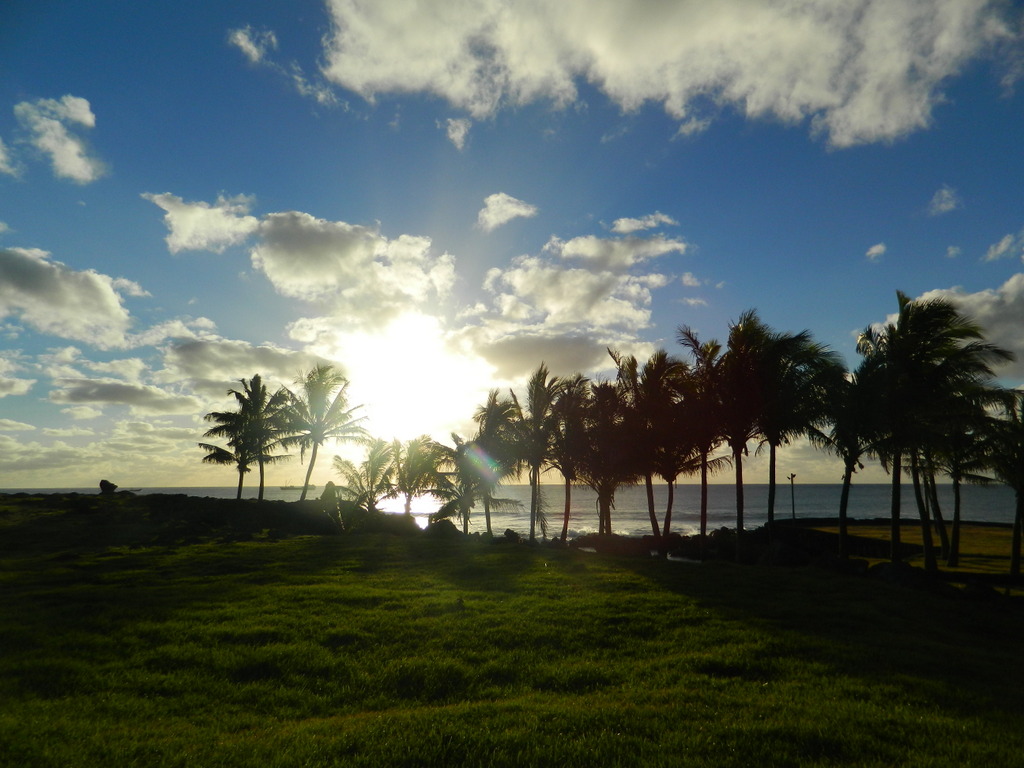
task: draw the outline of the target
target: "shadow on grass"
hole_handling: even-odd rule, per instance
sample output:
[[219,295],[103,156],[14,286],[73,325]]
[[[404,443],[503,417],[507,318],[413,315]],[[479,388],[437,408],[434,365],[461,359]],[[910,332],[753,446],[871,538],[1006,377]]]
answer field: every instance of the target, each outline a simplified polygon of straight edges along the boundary
[[987,710],[994,713],[1024,713],[1024,693],[1013,675],[1024,630],[1024,606],[1019,599],[1002,598],[984,602],[966,600],[952,589],[933,592],[813,567],[786,568],[713,562],[691,565],[641,558],[616,558],[618,564],[649,580],[651,585],[689,598],[717,614],[770,634],[776,658],[745,659],[738,665],[713,662],[705,670],[711,677],[734,676],[756,680],[768,677],[778,664],[823,665],[833,674],[859,678],[878,686],[894,685],[911,696],[923,696],[937,705],[970,717]]

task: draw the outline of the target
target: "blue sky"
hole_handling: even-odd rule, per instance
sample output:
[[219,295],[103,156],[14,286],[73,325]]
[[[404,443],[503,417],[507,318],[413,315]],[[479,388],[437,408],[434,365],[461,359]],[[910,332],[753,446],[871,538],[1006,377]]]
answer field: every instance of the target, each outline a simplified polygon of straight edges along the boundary
[[[724,340],[730,322],[750,307],[777,330],[808,330],[856,365],[855,333],[895,310],[897,293],[950,296],[1024,361],[1024,180],[1021,6],[1009,3],[961,0],[882,2],[633,2],[331,2],[53,3],[12,0],[0,14],[0,487],[93,485],[105,476],[124,486],[231,484],[229,471],[199,466],[203,413],[226,406],[225,389],[256,372],[285,385],[319,358],[343,368],[374,432],[383,437],[470,432],[472,411],[492,386],[517,388],[542,359],[556,372],[610,376],[607,346],[643,357],[661,345],[674,352],[677,325]],[[799,444],[783,454],[779,471],[810,481],[835,482],[840,471],[826,458]],[[1000,371],[1008,385],[1024,381],[1023,361]],[[282,483],[300,476],[298,462],[273,470]]]

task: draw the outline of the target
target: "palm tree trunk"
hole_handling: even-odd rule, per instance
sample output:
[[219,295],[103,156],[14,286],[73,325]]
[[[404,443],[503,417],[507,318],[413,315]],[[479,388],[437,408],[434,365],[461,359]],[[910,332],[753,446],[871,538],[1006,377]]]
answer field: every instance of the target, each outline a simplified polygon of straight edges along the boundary
[[701,495],[700,518],[700,556],[703,561],[705,553],[707,530],[708,488],[708,451],[702,451],[701,458]]
[[483,498],[484,513],[485,515],[486,531],[489,536],[494,535],[492,534],[491,515],[491,497],[489,491]]
[[898,563],[901,559],[900,552],[901,548],[900,533],[900,503],[901,481],[901,450],[896,449],[893,456],[892,467],[891,500],[891,547],[890,560]]
[[767,526],[770,539],[773,533],[774,525],[774,515],[776,492],[776,446],[773,442],[769,442],[769,478],[768,495]]
[[245,474],[243,470],[239,469],[238,473],[239,477],[237,487],[236,500],[240,500],[241,498],[243,486],[244,474]]
[[1020,577],[1022,527],[1024,527],[1024,495],[1019,489],[1016,493],[1015,516],[1012,538],[1011,555],[1010,576],[1016,579]]
[[655,508],[653,488],[653,477],[651,473],[645,473],[645,480],[646,494],[650,521],[652,526],[653,534],[656,539],[660,538],[660,530],[657,519]]
[[314,441],[311,452],[311,456],[300,497],[300,501],[304,501],[306,497],[312,471],[317,457],[318,447],[318,443]]
[[611,501],[610,496],[606,493],[599,493],[598,499],[599,509],[599,534],[611,534],[611,509],[610,511]]
[[941,557],[948,558],[950,549],[950,543],[947,530],[940,506],[934,472],[929,469],[924,476],[926,489],[930,500],[934,526],[939,536],[940,544]]
[[535,533],[537,513],[539,498],[538,500],[539,469],[531,466],[530,472],[531,500],[530,531],[529,539],[531,542],[535,541]]
[[561,535],[561,540],[564,544],[567,538],[567,534],[570,519],[571,497],[571,480],[566,476],[564,486],[564,502],[563,525]]
[[671,528],[671,523],[674,500],[675,478],[672,478],[667,481],[667,503],[664,527],[662,535],[665,539],[669,536]]
[[848,558],[848,503],[854,467],[853,462],[846,462],[843,479],[839,510],[839,547],[838,556],[842,559]]
[[954,507],[952,525],[947,562],[947,566],[951,568],[959,566],[960,529],[961,515],[961,498],[959,477],[954,476],[953,483]]
[[744,521],[744,499],[742,453],[741,449],[734,449],[733,454],[735,466],[736,520],[736,540],[735,553],[737,562],[741,560],[741,539],[743,535]]
[[411,493],[405,493],[404,514],[407,516],[411,516],[411,505],[413,494]]
[[258,500],[262,501],[264,498],[265,474],[265,467],[264,463],[261,459],[258,463],[259,465],[259,477]]
[[931,527],[931,521],[922,488],[921,473],[916,452],[911,457],[911,474],[916,503],[918,509],[921,526],[922,540],[924,552],[925,568],[929,573],[937,570]]

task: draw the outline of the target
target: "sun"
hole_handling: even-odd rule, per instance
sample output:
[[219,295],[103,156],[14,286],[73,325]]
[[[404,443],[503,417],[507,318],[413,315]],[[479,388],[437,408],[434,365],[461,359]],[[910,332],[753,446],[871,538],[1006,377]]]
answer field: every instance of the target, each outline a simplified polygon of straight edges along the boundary
[[347,334],[340,340],[335,357],[343,367],[349,380],[349,403],[361,405],[367,431],[374,437],[405,440],[424,434],[440,439],[446,438],[451,431],[464,431],[471,427],[471,420],[476,407],[484,402],[493,380],[493,367],[481,358],[453,351],[446,342],[444,329],[436,318],[418,313],[406,313],[397,318],[381,331]]

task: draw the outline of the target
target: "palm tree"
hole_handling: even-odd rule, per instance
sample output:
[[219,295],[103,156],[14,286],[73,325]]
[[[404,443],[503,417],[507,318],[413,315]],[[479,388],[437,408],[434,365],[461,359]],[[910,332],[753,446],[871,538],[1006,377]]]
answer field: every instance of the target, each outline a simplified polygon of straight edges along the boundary
[[653,533],[656,539],[661,537],[654,501],[653,484],[654,466],[658,453],[674,438],[672,422],[673,410],[680,397],[681,384],[687,368],[682,361],[669,356],[665,350],[657,350],[641,368],[635,356],[624,357],[614,351],[608,350],[617,366],[617,382],[627,409],[627,417],[630,422],[639,472],[644,478],[649,515]]
[[687,326],[680,326],[677,331],[677,341],[690,353],[692,360],[686,382],[686,391],[684,402],[686,428],[699,455],[701,483],[700,524],[700,541],[702,554],[706,543],[708,511],[708,475],[723,466],[722,459],[709,459],[723,439],[722,408],[719,380],[721,372],[721,345],[715,340],[701,342],[695,332]]
[[435,494],[442,483],[442,476],[439,467],[442,457],[440,446],[426,434],[403,443],[397,439],[393,441],[391,450],[392,464],[392,483],[394,494],[404,496],[404,514],[411,515],[412,498],[425,494]]
[[530,540],[535,541],[536,525],[540,524],[542,535],[546,535],[547,528],[541,496],[540,475],[544,466],[549,460],[555,425],[553,406],[563,386],[559,377],[550,376],[547,366],[542,362],[527,383],[525,409],[512,391],[515,414],[517,454],[529,471],[529,483],[531,487]]
[[349,441],[365,439],[367,434],[360,423],[364,419],[355,415],[359,407],[348,408],[346,392],[349,382],[329,364],[318,364],[295,382],[300,388],[297,394],[290,393],[288,411],[289,429],[295,433],[284,440],[286,446],[298,445],[300,449],[300,461],[304,460],[305,450],[310,449],[310,459],[299,501],[306,499],[308,487],[319,449],[326,440]]
[[[891,556],[894,561],[900,558],[900,489],[904,456],[914,458],[937,435],[936,425],[949,405],[950,399],[989,385],[994,375],[992,365],[1010,359],[1010,353],[984,341],[980,327],[948,301],[940,298],[913,300],[897,291],[898,313],[896,320],[880,327],[868,327],[858,340],[858,351],[878,365],[883,391],[879,405],[883,428],[883,439],[879,445],[884,464],[890,469],[892,480],[891,509]],[[934,564],[934,555],[930,550],[930,525],[923,505],[920,510],[927,565]]]
[[471,441],[467,441],[457,434],[452,432],[453,446],[440,445],[439,450],[441,460],[439,466],[447,471],[442,473],[443,479],[435,494],[442,503],[439,509],[430,518],[431,522],[458,516],[462,523],[464,535],[468,533],[471,512],[480,493],[480,472],[476,465],[486,461],[486,455]]
[[[259,374],[254,374],[250,380],[241,379],[241,390],[229,389],[227,393],[235,398],[239,410],[232,412],[210,412],[203,419],[216,424],[203,436],[226,438],[237,459],[244,458],[246,468],[255,461],[259,469],[259,482],[258,499],[263,500],[265,483],[265,465],[287,459],[286,455],[275,453],[282,446],[289,429],[286,418],[286,407],[289,400],[288,391],[282,388],[273,393],[269,393]],[[223,460],[213,459],[213,463],[223,463]]]
[[[251,458],[242,445],[234,445],[230,451],[216,445],[205,443],[198,443],[199,447],[208,452],[201,461],[208,463],[222,465],[235,465],[238,473],[238,482],[236,500],[241,498],[244,477],[250,470]],[[237,416],[237,414],[217,414],[223,416]],[[210,436],[208,431],[204,436]]]
[[1014,390],[1005,393],[1003,399],[1003,412],[1000,418],[993,423],[991,431],[986,437],[990,466],[997,478],[1015,491],[1015,510],[1011,549],[1010,575],[1015,578],[1020,577],[1022,533],[1024,529],[1024,391]]
[[583,460],[579,468],[579,475],[598,496],[599,534],[612,534],[611,511],[614,507],[614,495],[620,485],[631,482],[637,477],[631,455],[629,425],[626,418],[626,407],[618,387],[612,382],[599,382],[591,386],[585,414],[586,447]]
[[561,538],[563,542],[567,539],[570,518],[572,485],[578,480],[581,465],[586,456],[586,425],[585,421],[587,402],[590,395],[589,380],[581,374],[577,373],[563,381],[563,387],[554,405],[555,425],[550,462],[562,474],[564,482],[564,505]]
[[378,505],[381,500],[390,496],[392,492],[391,480],[393,469],[391,443],[378,438],[367,442],[366,458],[358,466],[349,460],[336,456],[333,461],[334,470],[342,478],[343,483],[338,489],[341,496],[371,514],[380,513]]
[[769,447],[769,471],[767,525],[770,536],[774,525],[777,448],[795,437],[806,433],[813,426],[823,422],[828,398],[843,375],[844,369],[837,354],[813,340],[808,330],[795,334],[770,333],[760,356],[758,375],[761,391],[760,431]]
[[655,472],[667,483],[667,501],[663,527],[661,535],[665,540],[670,535],[674,503],[676,481],[680,474],[694,474],[700,470],[706,459],[694,441],[695,433],[689,430],[687,422],[688,406],[685,397],[672,405],[672,409],[663,416],[664,436],[660,440],[651,465]]
[[821,426],[812,426],[808,434],[812,443],[841,458],[844,467],[839,510],[839,558],[846,558],[848,554],[848,504],[853,474],[859,469],[864,469],[862,458],[872,450],[877,439],[874,423],[877,405],[877,392],[874,388],[875,380],[872,376],[873,368],[868,360],[864,360],[856,372],[848,376],[839,377],[834,383],[829,399],[826,419],[828,432]]
[[478,467],[480,478],[480,492],[483,502],[487,534],[492,534],[491,511],[495,493],[501,481],[517,473],[520,467],[516,454],[516,404],[511,398],[500,398],[497,388],[489,392],[486,403],[478,408],[473,417],[479,428],[473,442],[487,457],[486,465]]
[[722,433],[730,448],[735,472],[737,559],[741,559],[741,542],[744,526],[743,456],[747,453],[747,443],[760,434],[760,421],[763,410],[762,367],[766,348],[773,342],[773,333],[758,317],[755,310],[747,310],[730,328],[727,350],[719,364],[717,380],[721,408],[720,413]]

